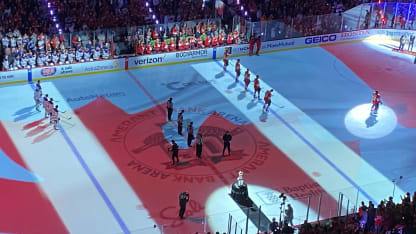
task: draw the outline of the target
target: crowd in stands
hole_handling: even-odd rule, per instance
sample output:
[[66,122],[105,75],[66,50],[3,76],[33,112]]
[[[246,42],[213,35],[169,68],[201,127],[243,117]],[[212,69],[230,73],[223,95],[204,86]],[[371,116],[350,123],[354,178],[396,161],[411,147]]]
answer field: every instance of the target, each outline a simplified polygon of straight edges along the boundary
[[[55,20],[60,23],[63,34],[58,33],[57,29],[49,14],[49,9],[44,1],[32,0],[5,0],[0,2],[0,33],[1,49],[0,58],[3,66],[3,70],[23,68],[29,66],[41,66],[55,64],[62,64],[100,59],[111,57],[112,53],[119,54],[122,49],[124,54],[149,54],[209,47],[247,42],[244,27],[238,28],[233,28],[232,23],[224,20],[215,22],[215,1],[171,0],[96,0],[84,1],[80,0],[50,1],[54,13]],[[238,12],[238,6],[248,6],[248,12],[252,20],[258,20],[262,21],[276,19],[292,27],[286,27],[284,31],[294,30],[304,36],[335,32],[341,28],[341,18],[336,13],[317,19],[316,15],[320,15],[343,11],[362,2],[361,0],[312,0],[308,1],[294,0],[224,0],[225,6]],[[157,27],[151,26],[139,30],[135,25],[155,25],[151,14],[155,14],[161,24]],[[208,19],[194,23],[187,20]],[[182,22],[175,24],[171,22]]]
[[180,25],[175,24],[170,28],[166,27],[161,30],[155,27],[151,28],[149,27],[144,35],[139,35],[136,41],[136,55],[150,54],[154,53],[178,51],[184,50],[204,48],[235,44],[239,44],[241,41],[240,33],[236,29],[232,30],[227,27],[221,27],[220,23],[213,20],[209,20],[206,22],[200,22],[193,26],[186,23],[178,24]]
[[401,203],[394,203],[392,196],[387,201],[384,200],[379,203],[377,207],[370,201],[367,206],[363,201],[358,212],[347,217],[337,217],[323,224],[315,224],[305,223],[300,227],[299,234],[309,234],[332,233],[369,233],[373,234],[386,233],[398,233],[409,234],[416,233],[416,191],[411,198],[410,192],[403,198]]
[[287,25],[293,25],[293,28],[286,27],[286,36],[289,32],[289,30],[295,30],[304,36],[315,35],[321,33],[328,33],[339,30],[341,26],[341,17],[337,17],[337,14],[325,17],[322,17],[318,20],[316,16],[321,15],[325,15],[335,13],[340,13],[357,5],[362,3],[362,0],[312,0],[308,1],[296,0],[241,0],[239,6],[236,1],[229,0],[227,3],[237,11],[243,5],[248,7],[248,15],[255,21],[278,20]]
[[[92,0],[88,1],[76,0],[72,0],[60,1],[54,0],[52,4],[57,11],[59,20],[65,23],[64,32],[73,32],[83,30],[97,30],[105,28],[116,28],[142,25],[155,24],[151,16],[155,14],[160,23],[179,22],[213,17],[213,6],[212,1],[203,6],[202,1],[184,0],[179,1],[175,0]],[[152,13],[148,10],[152,8]],[[148,7],[145,6],[147,1]]]

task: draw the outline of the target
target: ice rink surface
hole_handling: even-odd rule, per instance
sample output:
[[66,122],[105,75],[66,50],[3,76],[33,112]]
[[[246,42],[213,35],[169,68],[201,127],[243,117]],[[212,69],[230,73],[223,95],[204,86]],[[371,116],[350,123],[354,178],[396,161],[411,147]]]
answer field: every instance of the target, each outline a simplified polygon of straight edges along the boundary
[[[312,194],[309,221],[317,219],[319,194],[323,194],[323,204],[320,213],[321,218],[333,216],[336,211],[338,197],[341,191],[350,208],[360,200],[378,202],[391,196],[394,190],[396,201],[405,191],[416,191],[415,157],[416,153],[416,92],[415,67],[412,56],[391,52],[396,43],[388,41],[365,41],[241,57],[242,75],[236,83],[234,65],[237,58],[232,58],[227,71],[223,71],[221,60],[214,60],[59,79],[41,82],[43,92],[53,98],[61,111],[60,130],[55,131],[44,116],[44,111],[36,112],[33,97],[33,83],[0,87],[0,148],[2,197],[0,204],[8,211],[1,214],[0,233],[161,233],[192,233],[206,231],[227,231],[229,214],[233,217],[233,224],[244,228],[246,219],[245,210],[239,207],[229,196],[231,187],[241,170],[248,185],[250,197],[268,219],[279,217],[280,193],[288,194],[288,201],[294,208],[295,224],[303,223],[306,215],[307,196]],[[195,132],[204,136],[202,159],[196,159],[194,147],[188,148],[186,141],[186,127],[192,120]],[[253,81],[249,86],[249,90],[245,92],[242,82],[246,68],[250,69],[252,81],[255,75],[260,75],[261,100],[253,99]],[[374,89],[381,91],[383,103],[377,115],[370,114],[371,96]],[[187,190],[191,194],[184,220],[179,220],[179,193]],[[222,136],[227,129],[233,136],[230,156],[222,156]],[[180,164],[173,166],[168,147],[172,139],[178,142]],[[262,112],[264,91],[274,89],[270,111]],[[184,111],[184,136],[178,135],[176,119],[180,109]],[[173,121],[167,122],[166,101],[173,97],[174,106]],[[256,220],[249,219],[249,234],[257,231]]]

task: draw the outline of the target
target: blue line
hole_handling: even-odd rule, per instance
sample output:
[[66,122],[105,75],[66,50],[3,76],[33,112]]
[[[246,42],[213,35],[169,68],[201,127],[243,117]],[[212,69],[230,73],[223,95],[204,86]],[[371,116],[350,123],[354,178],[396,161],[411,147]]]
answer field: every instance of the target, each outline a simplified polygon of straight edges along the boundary
[[[276,112],[272,109],[270,108],[271,113],[277,118],[284,124],[296,135],[305,143],[316,153],[325,161],[332,167],[343,177],[365,196],[368,200],[371,200],[374,204],[378,203],[358,185],[350,178],[340,169],[332,162],[310,142],[304,137],[286,121]],[[231,73],[231,72],[227,70],[226,72],[232,77],[235,79],[235,75]],[[223,65],[217,60],[214,61],[221,67],[223,67]],[[237,82],[243,87],[245,87],[242,81]],[[251,90],[247,90],[252,94],[254,94]],[[264,103],[261,99],[261,103],[264,104]]]
[[[129,234],[131,233],[119,214],[113,205],[101,186],[98,181],[93,174],[91,170],[87,165],[85,161],[77,149],[68,136],[64,129],[59,124],[60,130],[60,131],[65,140],[77,158],[84,170],[87,174],[91,181],[94,185],[114,217],[125,234]],[[34,83],[30,82],[32,89],[35,89]]]

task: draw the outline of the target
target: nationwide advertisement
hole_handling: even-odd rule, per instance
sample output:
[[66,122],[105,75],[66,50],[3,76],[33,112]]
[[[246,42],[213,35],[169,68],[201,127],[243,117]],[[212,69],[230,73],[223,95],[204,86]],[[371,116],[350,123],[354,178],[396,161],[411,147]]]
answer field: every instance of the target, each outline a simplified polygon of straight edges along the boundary
[[201,49],[185,51],[179,51],[167,53],[156,54],[150,55],[146,55],[134,57],[129,58],[128,63],[129,68],[131,69],[147,67],[160,65],[177,63],[195,60],[206,59],[212,59],[213,55],[213,48],[207,48],[205,49]]
[[36,68],[32,69],[32,79],[36,79],[52,77],[57,77],[79,75],[86,73],[103,72],[124,69],[124,64],[125,58],[121,59],[117,59],[97,61],[91,62],[79,63],[64,65],[53,66]]
[[0,84],[2,83],[6,83],[23,81],[27,81],[28,77],[28,71],[25,69],[20,69],[22,70],[8,71],[0,72]]

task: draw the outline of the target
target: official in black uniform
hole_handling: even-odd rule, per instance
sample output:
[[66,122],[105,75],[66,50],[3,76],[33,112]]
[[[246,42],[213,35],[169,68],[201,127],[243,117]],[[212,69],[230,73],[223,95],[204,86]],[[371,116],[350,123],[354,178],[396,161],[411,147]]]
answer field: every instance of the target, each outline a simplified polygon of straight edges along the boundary
[[189,200],[189,193],[187,192],[182,192],[179,196],[179,203],[180,207],[179,216],[182,220],[186,209],[186,205]]
[[168,117],[168,121],[171,121],[171,117],[173,112],[173,105],[172,98],[171,96],[167,102],[167,109]]
[[202,134],[198,134],[196,138],[195,144],[196,146],[196,155],[198,159],[201,159],[202,149],[203,143],[203,139]]
[[184,110],[181,110],[178,114],[178,120],[177,118],[178,128],[178,134],[181,135],[182,135],[183,121],[183,116]]
[[175,163],[175,157],[176,159],[179,164],[178,153],[179,149],[178,146],[174,140],[172,140],[171,148],[168,150],[172,151],[172,156],[173,166]]
[[228,155],[230,155],[230,142],[232,139],[232,137],[229,132],[230,131],[226,131],[226,132],[223,136],[224,147],[223,148],[222,156],[224,156],[225,149],[229,150],[228,151]]
[[188,147],[191,147],[192,140],[194,139],[193,130],[193,122],[190,122],[187,128],[188,137],[187,139]]

